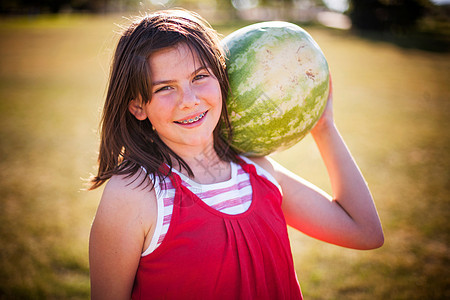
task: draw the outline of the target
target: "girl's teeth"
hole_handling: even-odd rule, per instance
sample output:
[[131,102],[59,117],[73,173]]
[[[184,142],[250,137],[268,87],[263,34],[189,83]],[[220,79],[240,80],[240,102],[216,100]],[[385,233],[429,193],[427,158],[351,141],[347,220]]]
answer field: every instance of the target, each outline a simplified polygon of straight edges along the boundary
[[205,112],[201,114],[200,115],[195,117],[196,118],[185,120],[178,123],[186,124],[189,124],[195,122],[199,120],[204,116],[206,112]]

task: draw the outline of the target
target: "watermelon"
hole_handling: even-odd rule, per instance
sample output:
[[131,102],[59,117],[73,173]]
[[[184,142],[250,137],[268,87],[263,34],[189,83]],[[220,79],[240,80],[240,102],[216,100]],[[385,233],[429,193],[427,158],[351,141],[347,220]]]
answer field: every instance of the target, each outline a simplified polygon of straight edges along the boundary
[[228,112],[233,130],[233,135],[231,145],[237,152],[247,156],[263,156],[286,149],[297,143],[314,127],[324,110],[328,96],[329,88],[329,71],[327,62],[323,53],[311,36],[302,28],[292,23],[279,21],[272,21],[258,23],[244,27],[232,33],[223,39],[222,43],[227,55],[227,65],[230,83],[230,96],[226,99]]

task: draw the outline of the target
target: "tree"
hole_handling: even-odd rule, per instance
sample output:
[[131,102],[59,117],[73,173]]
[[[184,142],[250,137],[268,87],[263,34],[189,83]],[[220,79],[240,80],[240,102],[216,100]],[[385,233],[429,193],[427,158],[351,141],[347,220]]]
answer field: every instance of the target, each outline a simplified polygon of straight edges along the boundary
[[350,0],[349,11],[349,15],[355,28],[368,30],[383,31],[402,32],[409,31],[415,28],[417,21],[425,15],[427,8],[431,5],[428,0]]

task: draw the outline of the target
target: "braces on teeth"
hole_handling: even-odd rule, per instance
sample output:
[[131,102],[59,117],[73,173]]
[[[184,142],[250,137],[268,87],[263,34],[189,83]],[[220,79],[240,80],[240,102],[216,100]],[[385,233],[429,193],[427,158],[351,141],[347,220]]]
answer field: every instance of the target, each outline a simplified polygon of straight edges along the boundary
[[197,121],[201,119],[206,113],[205,111],[204,113],[200,114],[201,115],[194,117],[196,118],[181,121],[177,123],[188,124],[189,124]]

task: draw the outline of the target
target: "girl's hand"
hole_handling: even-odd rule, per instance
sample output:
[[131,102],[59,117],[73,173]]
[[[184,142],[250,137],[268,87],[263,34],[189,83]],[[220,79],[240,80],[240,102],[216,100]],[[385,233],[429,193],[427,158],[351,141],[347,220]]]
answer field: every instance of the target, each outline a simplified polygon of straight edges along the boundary
[[314,127],[311,131],[311,134],[314,135],[318,134],[327,128],[334,124],[333,107],[333,92],[331,75],[330,73],[329,86],[329,95],[327,101],[326,106],[322,115],[315,126]]

